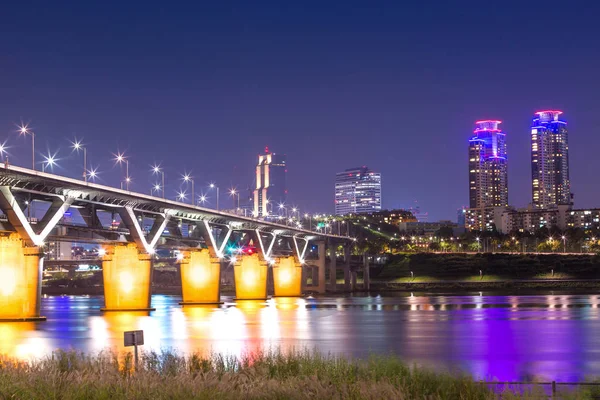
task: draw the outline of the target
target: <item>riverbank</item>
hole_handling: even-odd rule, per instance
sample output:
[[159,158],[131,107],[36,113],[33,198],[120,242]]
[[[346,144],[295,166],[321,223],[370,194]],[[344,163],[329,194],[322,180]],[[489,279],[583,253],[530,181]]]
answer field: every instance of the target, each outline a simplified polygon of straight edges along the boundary
[[[88,355],[72,352],[57,351],[50,357],[38,361],[26,362],[7,359],[0,359],[0,393],[6,398],[45,399],[49,398],[72,399],[329,399],[413,399],[418,398],[441,399],[497,399],[499,394],[465,374],[436,373],[423,368],[409,366],[394,356],[374,356],[366,360],[350,360],[339,357],[325,356],[312,352],[298,352],[287,354],[274,351],[249,354],[240,359],[219,354],[182,356],[171,352],[142,352],[136,372],[131,353]],[[503,392],[503,398],[537,398],[545,392],[542,388],[534,387],[521,394]],[[591,398],[594,394],[588,388],[568,394],[574,398]]]

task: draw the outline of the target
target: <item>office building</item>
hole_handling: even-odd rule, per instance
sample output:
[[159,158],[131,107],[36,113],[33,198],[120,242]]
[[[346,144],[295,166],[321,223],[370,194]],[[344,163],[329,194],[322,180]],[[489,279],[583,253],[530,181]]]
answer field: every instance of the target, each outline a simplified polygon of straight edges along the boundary
[[475,122],[474,136],[469,141],[469,186],[470,208],[502,207],[508,205],[508,189],[506,145],[505,134],[499,127],[501,121],[493,120],[484,120]]
[[336,174],[335,189],[335,215],[343,215],[353,213],[358,214],[375,212],[381,210],[381,174],[374,172],[364,166],[359,168],[348,169],[342,172]]
[[256,170],[256,187],[253,193],[253,214],[260,217],[272,214],[273,207],[277,207],[280,204],[285,204],[287,199],[287,192],[286,177],[287,173],[286,156],[269,152],[268,147],[265,147],[265,154],[259,155]]
[[572,204],[572,199],[569,175],[568,136],[566,122],[560,119],[561,111],[548,110],[537,112],[532,124],[531,131],[532,192],[532,203],[535,208],[543,209]]

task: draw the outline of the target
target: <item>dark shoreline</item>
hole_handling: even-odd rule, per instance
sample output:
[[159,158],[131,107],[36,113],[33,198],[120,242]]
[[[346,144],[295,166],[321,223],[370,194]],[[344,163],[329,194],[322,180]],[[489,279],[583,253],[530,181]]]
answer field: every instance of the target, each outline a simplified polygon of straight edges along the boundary
[[[427,292],[432,291],[469,292],[487,290],[525,290],[529,289],[544,290],[596,289],[600,292],[600,280],[526,280],[504,281],[459,281],[425,282],[372,282],[369,292],[383,293],[388,292]],[[103,286],[98,286],[81,288],[73,287],[42,287],[42,295],[103,295]],[[162,286],[152,288],[152,294],[173,295],[181,295],[181,286]],[[228,288],[221,291],[221,295],[234,295],[233,288]],[[344,285],[338,285],[338,290],[334,293],[349,293],[344,290]],[[363,293],[368,292],[360,285],[353,293]]]

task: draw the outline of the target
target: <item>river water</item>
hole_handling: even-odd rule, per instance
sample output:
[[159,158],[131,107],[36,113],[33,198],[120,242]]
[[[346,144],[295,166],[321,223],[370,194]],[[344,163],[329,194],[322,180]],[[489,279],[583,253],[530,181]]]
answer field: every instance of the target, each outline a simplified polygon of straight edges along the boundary
[[48,318],[45,322],[0,323],[0,352],[23,359],[45,355],[58,348],[95,352],[105,349],[123,351],[123,330],[144,329],[145,343],[143,349],[173,349],[181,353],[214,351],[237,355],[261,349],[316,349],[324,353],[343,354],[352,357],[366,357],[370,354],[397,354],[408,362],[443,370],[461,370],[481,379],[518,380],[543,379],[561,381],[578,381],[593,376],[600,377],[600,295],[551,292],[542,294],[507,296],[483,292],[466,295],[404,294],[378,296],[326,297],[295,299],[272,299],[265,302],[234,302],[226,296],[224,305],[212,307],[181,307],[178,296],[153,295],[152,304],[156,312],[102,312],[103,296],[43,296],[42,314]]

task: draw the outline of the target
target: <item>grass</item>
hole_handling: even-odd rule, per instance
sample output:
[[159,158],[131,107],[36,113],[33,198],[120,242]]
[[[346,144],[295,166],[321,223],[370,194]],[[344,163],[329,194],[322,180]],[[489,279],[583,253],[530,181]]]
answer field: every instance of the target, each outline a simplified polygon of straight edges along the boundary
[[[473,380],[468,375],[436,373],[426,369],[409,366],[393,356],[374,356],[366,360],[351,360],[305,351],[286,354],[276,351],[255,353],[239,358],[214,354],[207,356],[196,354],[182,356],[170,351],[142,353],[138,368],[134,373],[131,353],[120,354],[102,353],[92,356],[74,352],[58,351],[51,356],[40,360],[27,362],[4,358],[0,359],[0,397],[20,399],[264,399],[455,399],[463,400],[499,398],[500,394]],[[523,395],[505,390],[501,395],[503,399],[536,398],[544,391],[540,388],[533,388]],[[592,392],[570,392],[565,398],[589,398]]]

